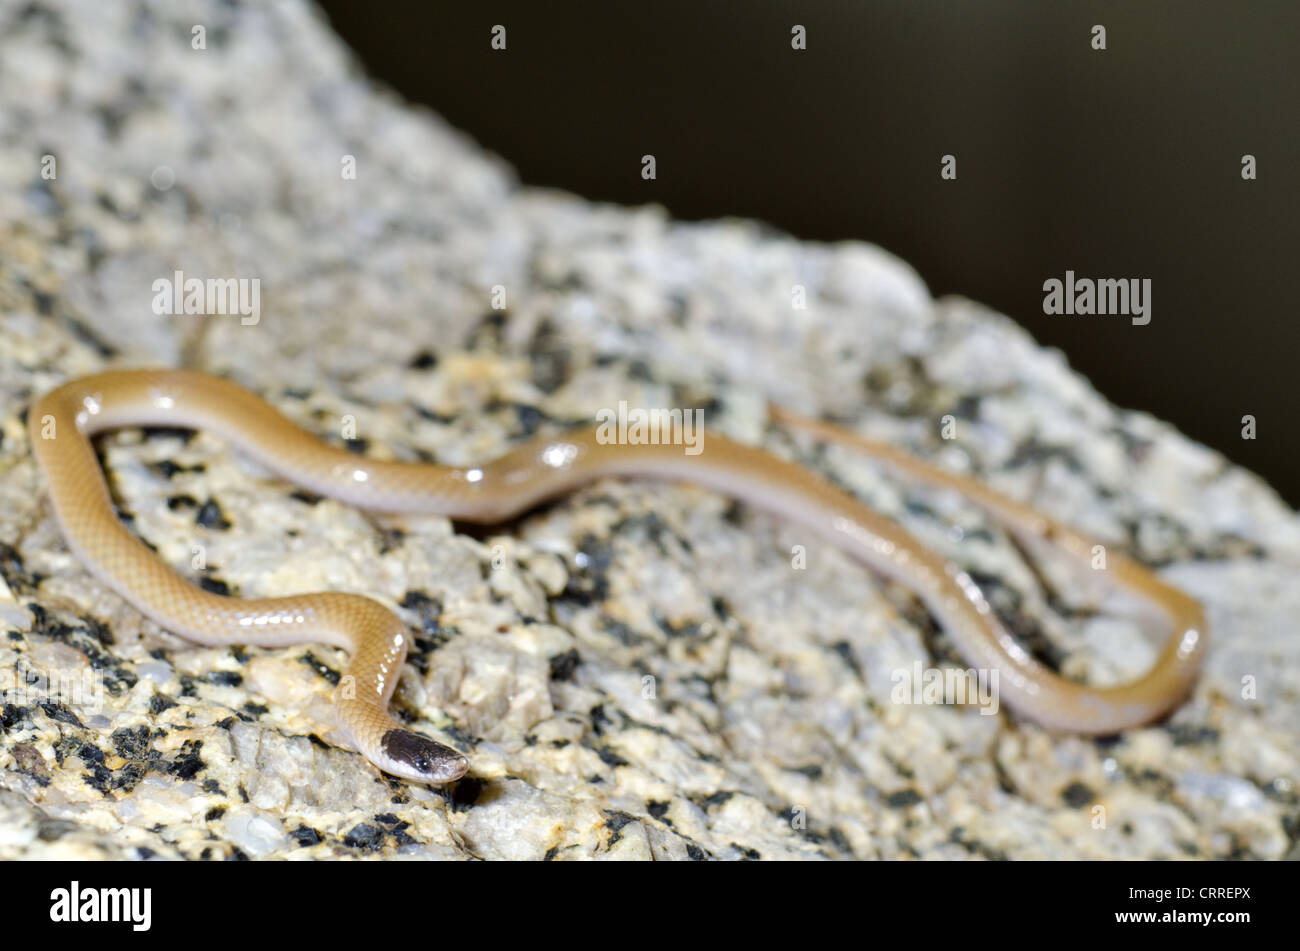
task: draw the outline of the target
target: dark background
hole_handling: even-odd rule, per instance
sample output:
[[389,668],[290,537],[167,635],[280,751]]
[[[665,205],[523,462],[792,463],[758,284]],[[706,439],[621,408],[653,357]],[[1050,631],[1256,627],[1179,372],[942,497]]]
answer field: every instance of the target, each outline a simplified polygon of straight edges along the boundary
[[[1148,410],[1266,477],[1293,504],[1300,503],[1300,452],[1294,447],[1300,341],[1294,278],[1300,239],[1300,3],[1190,0],[1133,3],[939,2],[654,0],[650,2],[429,2],[325,0],[326,14],[372,75],[408,98],[425,103],[515,165],[525,183],[562,187],[589,198],[631,204],[660,201],[677,217],[754,216],[806,239],[874,241],[916,267],[935,294],[960,292],[1019,320],[1039,341],[1064,349],[1071,363],[1118,405]],[[1152,279],[1152,323],[1134,327],[1126,317],[1045,317],[1042,282],[1069,269],[1080,277]],[[941,155],[956,155],[958,180],[940,180]],[[656,155],[658,180],[641,180],[641,155]],[[1256,155],[1258,180],[1241,180],[1241,156]],[[507,51],[489,48],[493,24],[507,27]],[[808,50],[791,50],[791,26],[808,30]],[[1107,50],[1091,49],[1092,25],[1107,27]],[[1258,419],[1257,440],[1240,438],[1245,414]]]

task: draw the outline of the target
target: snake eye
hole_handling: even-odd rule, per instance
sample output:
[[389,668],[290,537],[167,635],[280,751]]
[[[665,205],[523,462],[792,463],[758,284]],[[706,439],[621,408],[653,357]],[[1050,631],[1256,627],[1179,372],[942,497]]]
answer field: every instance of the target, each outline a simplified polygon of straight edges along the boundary
[[410,731],[394,729],[384,734],[381,743],[384,754],[406,768],[401,774],[416,777],[425,782],[438,784],[451,782],[463,776],[468,767],[468,761],[462,754],[449,747]]

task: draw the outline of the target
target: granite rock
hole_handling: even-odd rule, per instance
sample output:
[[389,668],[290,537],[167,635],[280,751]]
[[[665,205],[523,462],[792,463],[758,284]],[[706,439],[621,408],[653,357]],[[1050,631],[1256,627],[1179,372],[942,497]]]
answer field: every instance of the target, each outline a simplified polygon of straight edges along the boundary
[[[935,300],[908,266],[871,245],[802,243],[747,220],[680,224],[655,207],[619,208],[520,185],[509,168],[439,120],[373,87],[311,6],[204,3],[0,2],[0,704],[0,858],[1142,858],[1295,856],[1300,825],[1299,520],[1262,481],[1147,415],[1117,409],[1010,320],[962,299]],[[417,646],[399,684],[398,714],[471,755],[470,775],[439,790],[387,778],[336,740],[330,695],[344,656],[318,644],[278,650],[196,648],[146,620],[77,564],[56,528],[25,438],[25,410],[34,396],[75,375],[127,365],[181,365],[226,375],[260,392],[308,430],[374,456],[465,463],[490,459],[533,431],[557,431],[616,404],[704,407],[708,426],[821,470],[977,574],[1007,621],[1067,674],[1104,684],[1140,673],[1155,651],[1136,625],[1026,557],[972,506],[895,479],[852,453],[785,436],[765,424],[765,401],[824,415],[986,480],[1131,553],[1205,601],[1214,643],[1194,696],[1166,723],[1101,741],[1051,734],[1013,716],[890,703],[891,670],[956,659],[914,598],[787,524],[692,486],[605,480],[513,523],[472,533],[442,518],[376,518],[276,481],[207,433],[121,431],[100,442],[121,516],[167,560],[211,589],[250,596],[342,589],[376,596],[409,623]],[[156,315],[152,283],[174,273],[260,280],[258,318]],[[956,420],[957,439],[939,438],[943,416]]]

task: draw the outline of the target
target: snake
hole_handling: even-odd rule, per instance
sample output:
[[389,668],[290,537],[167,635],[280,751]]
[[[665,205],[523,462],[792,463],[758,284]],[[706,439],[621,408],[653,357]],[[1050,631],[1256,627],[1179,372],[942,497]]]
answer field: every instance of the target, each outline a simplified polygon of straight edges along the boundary
[[[211,432],[277,476],[312,492],[373,512],[440,515],[471,524],[501,524],[601,477],[691,482],[792,521],[915,595],[972,668],[999,672],[999,701],[1050,731],[1109,736],[1159,720],[1182,703],[1195,681],[1209,639],[1201,603],[1127,556],[1110,552],[1105,578],[1145,604],[1164,641],[1150,669],[1133,681],[1100,687],[1067,679],[1038,659],[1012,635],[970,574],[824,476],[757,446],[714,433],[695,455],[671,443],[611,441],[592,425],[554,435],[538,434],[480,466],[380,460],[329,443],[297,425],[257,394],[225,378],[186,369],[114,369],[65,382],[33,401],[27,417],[30,443],[67,547],[90,573],[164,629],[196,644],[278,647],[317,642],[341,648],[350,656],[333,696],[337,719],[356,750],[385,773],[419,783],[448,784],[464,776],[470,764],[464,753],[404,726],[388,709],[412,638],[404,622],[384,604],[364,594],[331,591],[245,599],[200,588],[162,560],[119,517],[92,441],[97,434],[126,427],[163,427]],[[1016,538],[1055,547],[1077,563],[1090,563],[1096,542],[1038,510],[981,484],[827,421],[769,407],[770,424],[859,451],[908,477],[964,495]]]

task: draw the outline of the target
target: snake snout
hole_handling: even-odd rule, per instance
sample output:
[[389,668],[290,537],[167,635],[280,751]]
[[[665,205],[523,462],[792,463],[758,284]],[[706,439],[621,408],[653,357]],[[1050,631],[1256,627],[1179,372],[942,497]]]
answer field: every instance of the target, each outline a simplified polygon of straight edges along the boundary
[[463,776],[468,769],[468,761],[465,756],[453,749],[414,732],[395,729],[387,732],[382,739],[382,750],[396,765],[404,768],[397,770],[403,776],[434,784],[449,783]]

